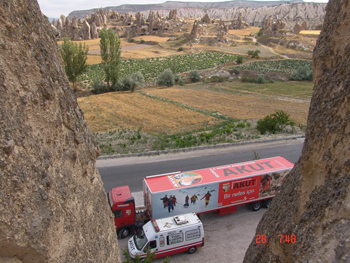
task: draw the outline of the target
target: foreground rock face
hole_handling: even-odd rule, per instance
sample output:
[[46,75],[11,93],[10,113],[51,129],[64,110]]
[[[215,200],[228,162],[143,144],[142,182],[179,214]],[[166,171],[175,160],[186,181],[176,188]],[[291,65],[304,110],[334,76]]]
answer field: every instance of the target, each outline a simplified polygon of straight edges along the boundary
[[[266,235],[267,242],[256,244],[255,237],[246,253],[244,262],[350,262],[350,157],[349,153],[350,137],[350,64],[349,58],[350,54],[350,1],[331,0],[328,5],[324,26],[314,51],[314,92],[310,106],[305,143],[303,149],[301,158],[283,185],[280,194],[275,197],[270,207],[259,224],[255,234]],[[280,243],[279,235],[295,235],[296,243]]]
[[49,23],[42,15],[36,1],[0,0],[0,154],[0,262],[119,262],[117,240],[111,212],[108,206],[102,182],[94,163],[99,153],[99,149],[79,107],[64,72],[62,62]]

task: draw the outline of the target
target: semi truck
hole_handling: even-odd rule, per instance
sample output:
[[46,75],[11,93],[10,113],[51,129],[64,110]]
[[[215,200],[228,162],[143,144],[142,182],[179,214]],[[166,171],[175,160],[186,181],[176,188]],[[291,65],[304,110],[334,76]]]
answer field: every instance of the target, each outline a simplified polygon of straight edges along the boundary
[[148,176],[143,180],[143,188],[144,206],[142,210],[137,210],[135,206],[135,199],[132,195],[128,186],[124,186],[113,188],[107,195],[110,206],[115,217],[114,219],[117,233],[119,238],[126,238],[132,230],[139,229],[152,218],[157,219],[193,212],[199,214],[213,211],[217,211],[219,215],[235,212],[238,205],[250,205],[253,211],[257,211],[262,207],[269,207],[272,199],[279,189],[283,180],[289,172],[295,165],[281,156],[244,162],[190,171],[172,173],[160,175]]

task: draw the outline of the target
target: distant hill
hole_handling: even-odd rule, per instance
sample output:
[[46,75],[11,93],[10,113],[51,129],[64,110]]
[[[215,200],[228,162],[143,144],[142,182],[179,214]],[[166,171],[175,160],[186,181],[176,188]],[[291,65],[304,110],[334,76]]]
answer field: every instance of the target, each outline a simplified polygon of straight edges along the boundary
[[[202,18],[206,13],[213,19],[231,20],[236,18],[241,14],[244,21],[253,26],[262,26],[266,18],[270,17],[274,19],[283,19],[287,29],[293,28],[297,22],[300,23],[306,22],[309,29],[315,28],[323,23],[325,13],[326,3],[308,3],[297,0],[295,1],[239,1],[213,2],[206,3],[204,2],[178,2],[170,1],[160,4],[136,5],[124,5],[113,7],[106,7],[105,10],[113,10],[123,14],[126,13],[134,14],[140,12],[147,17],[150,10],[157,11],[163,17],[168,16],[170,10],[177,9],[177,17],[190,18],[188,17]],[[90,10],[76,11],[69,13],[68,19],[72,19],[75,15],[78,19],[86,16],[90,16],[95,9]]]
[[[184,9],[227,9],[241,7],[245,7],[256,8],[264,6],[276,6],[285,3],[305,3],[301,0],[283,1],[242,1],[238,0],[236,1],[212,2],[181,2],[169,1],[159,4],[129,5],[129,4],[111,7],[106,7],[102,9],[107,10],[113,10],[122,13],[129,13],[142,12],[152,10],[156,11],[161,10]],[[68,18],[72,19],[74,16],[78,18],[82,18],[86,16],[90,16],[92,12],[97,9],[74,11],[69,14]]]

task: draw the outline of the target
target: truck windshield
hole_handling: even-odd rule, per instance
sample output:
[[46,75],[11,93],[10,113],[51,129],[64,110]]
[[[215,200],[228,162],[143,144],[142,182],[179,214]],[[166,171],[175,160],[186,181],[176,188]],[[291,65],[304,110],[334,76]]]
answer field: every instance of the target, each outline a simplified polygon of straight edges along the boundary
[[144,246],[148,241],[148,240],[145,234],[144,233],[143,229],[141,229],[138,233],[138,234],[134,236],[134,242],[138,250],[141,251]]

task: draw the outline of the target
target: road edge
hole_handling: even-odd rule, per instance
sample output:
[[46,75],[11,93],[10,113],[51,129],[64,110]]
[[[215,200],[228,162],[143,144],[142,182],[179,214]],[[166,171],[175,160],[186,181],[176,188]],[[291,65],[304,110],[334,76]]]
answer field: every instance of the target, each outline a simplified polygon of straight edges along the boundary
[[100,156],[96,159],[99,160],[114,159],[128,157],[150,156],[170,153],[185,152],[201,150],[217,148],[223,148],[233,146],[251,144],[262,143],[278,141],[286,140],[290,140],[302,138],[305,138],[305,135],[299,135],[297,136],[291,136],[261,140],[254,140],[235,143],[227,143],[212,145],[201,146],[176,149],[161,150],[136,153],[121,154],[113,155]]

